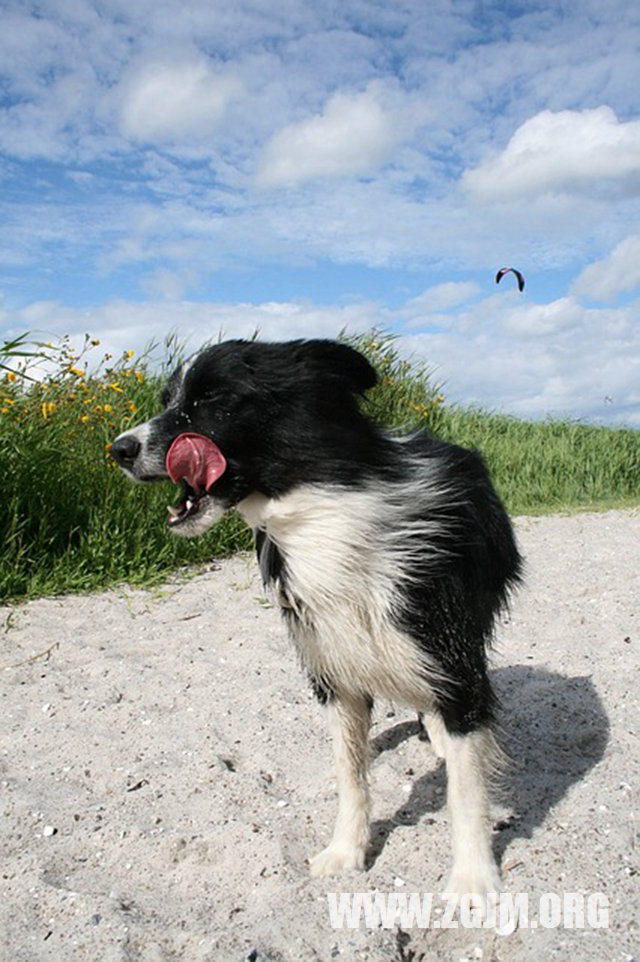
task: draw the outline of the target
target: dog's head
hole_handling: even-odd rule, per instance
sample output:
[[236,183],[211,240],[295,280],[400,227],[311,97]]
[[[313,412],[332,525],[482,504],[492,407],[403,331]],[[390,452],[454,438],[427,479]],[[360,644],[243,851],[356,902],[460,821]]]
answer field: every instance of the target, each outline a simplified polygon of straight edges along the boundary
[[183,486],[180,501],[168,512],[171,531],[186,535],[198,535],[217,522],[225,511],[255,492],[275,498],[297,484],[327,480],[328,472],[338,476],[366,443],[368,423],[359,412],[356,396],[374,385],[377,377],[369,362],[356,350],[334,341],[312,340],[272,343],[235,340],[204,348],[176,369],[163,392],[164,410],[148,421],[118,436],[109,452],[128,476],[137,481],[152,481],[170,478]]

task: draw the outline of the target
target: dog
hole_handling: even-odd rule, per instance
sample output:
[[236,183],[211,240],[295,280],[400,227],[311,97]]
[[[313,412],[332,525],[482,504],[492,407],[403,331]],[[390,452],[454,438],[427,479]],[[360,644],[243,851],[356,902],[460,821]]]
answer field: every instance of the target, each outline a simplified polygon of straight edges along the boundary
[[169,509],[168,526],[176,535],[193,536],[203,533],[234,507],[254,530],[261,575],[276,599],[315,695],[326,708],[333,735],[338,787],[338,813],[331,843],[310,861],[311,873],[317,877],[364,867],[369,841],[370,804],[367,771],[370,718],[375,697],[408,705],[418,711],[434,750],[446,763],[454,864],[445,891],[480,895],[500,891],[499,871],[492,853],[488,784],[499,749],[495,738],[496,700],[487,672],[487,652],[498,616],[521,577],[521,560],[509,519],[478,453],[444,442],[423,431],[396,437],[366,417],[364,395],[378,379],[365,355],[341,342],[309,339],[273,343],[237,340],[206,346],[176,369],[162,394],[163,412],[116,438],[109,453],[130,478],[144,482],[170,478],[181,485],[180,501]]

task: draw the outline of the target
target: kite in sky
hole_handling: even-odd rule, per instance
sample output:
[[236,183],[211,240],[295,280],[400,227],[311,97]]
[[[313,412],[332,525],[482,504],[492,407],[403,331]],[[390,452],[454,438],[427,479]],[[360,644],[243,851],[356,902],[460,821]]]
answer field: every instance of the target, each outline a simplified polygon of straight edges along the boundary
[[511,272],[515,275],[517,282],[519,291],[522,292],[525,285],[525,281],[524,277],[520,271],[511,267],[503,267],[497,272],[495,280],[497,285],[499,283],[504,275]]

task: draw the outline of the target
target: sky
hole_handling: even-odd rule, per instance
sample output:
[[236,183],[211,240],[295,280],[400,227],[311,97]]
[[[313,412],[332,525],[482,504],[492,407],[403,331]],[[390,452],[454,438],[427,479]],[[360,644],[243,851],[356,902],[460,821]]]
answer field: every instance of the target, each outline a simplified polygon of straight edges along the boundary
[[[327,337],[376,329],[395,334],[401,355],[427,365],[449,401],[536,418],[556,416],[640,427],[640,5],[623,0],[287,0],[3,0],[0,10],[0,343],[25,331],[41,339],[89,333],[108,351],[141,350],[173,333],[190,348],[217,337]],[[496,271],[502,266],[517,266],[527,279],[521,294],[511,273],[496,286]]]

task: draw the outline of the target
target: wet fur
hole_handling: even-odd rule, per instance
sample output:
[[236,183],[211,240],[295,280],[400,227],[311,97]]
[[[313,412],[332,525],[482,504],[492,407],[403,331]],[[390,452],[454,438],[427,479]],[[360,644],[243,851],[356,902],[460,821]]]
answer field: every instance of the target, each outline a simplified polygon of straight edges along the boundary
[[479,454],[437,440],[424,431],[397,439],[367,419],[359,396],[375,384],[376,374],[362,354],[332,341],[273,343],[231,341],[204,349],[175,372],[164,395],[165,411],[117,439],[111,452],[131,477],[142,481],[166,477],[165,458],[171,441],[183,432],[196,432],[211,438],[225,455],[229,467],[179,533],[195,536],[210,527],[233,505],[254,529],[261,574],[280,606],[302,664],[320,701],[326,706],[335,746],[339,799],[338,816],[331,844],[311,861],[311,872],[318,875],[364,867],[369,835],[368,738],[371,710],[376,696],[412,706],[421,714],[435,751],[446,759],[453,848],[450,891],[484,893],[498,890],[500,878],[491,852],[487,782],[495,750],[494,728],[496,702],[487,673],[487,653],[496,617],[519,579],[521,564],[510,524]]

